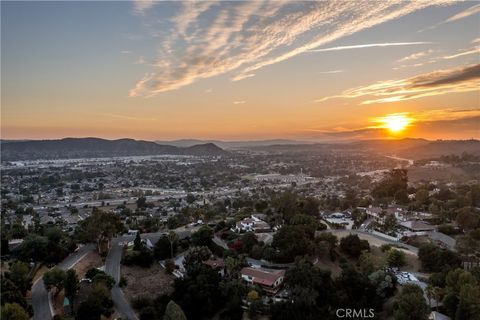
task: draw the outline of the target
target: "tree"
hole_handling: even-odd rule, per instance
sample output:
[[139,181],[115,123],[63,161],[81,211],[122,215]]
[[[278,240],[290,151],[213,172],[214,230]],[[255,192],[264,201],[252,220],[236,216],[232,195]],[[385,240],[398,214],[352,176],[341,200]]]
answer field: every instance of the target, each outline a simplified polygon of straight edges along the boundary
[[384,297],[377,295],[377,288],[374,284],[375,282],[370,279],[364,274],[357,271],[352,265],[348,264],[344,266],[344,267],[340,276],[335,279],[335,287],[338,298],[338,305],[351,308],[369,308],[380,309],[384,302]]
[[196,198],[193,194],[189,193],[188,195],[187,193],[186,199],[185,199],[188,204],[193,204],[195,202]]
[[247,299],[250,301],[254,301],[259,299],[259,295],[257,291],[256,290],[253,290],[249,291],[247,295]]
[[207,226],[202,226],[198,231],[193,233],[191,237],[191,241],[193,245],[198,246],[208,246],[211,244],[213,235],[213,230]]
[[258,244],[258,241],[254,233],[252,232],[246,232],[241,238],[242,248],[242,252],[244,253],[248,253],[252,250],[253,246]]
[[390,198],[401,203],[406,203],[408,200],[408,195],[407,191],[408,183],[408,175],[406,169],[392,169],[374,188],[372,191],[372,195],[377,199],[386,199]]
[[63,286],[66,275],[65,271],[62,270],[57,268],[55,268],[51,270],[46,272],[43,277],[43,280],[46,287],[49,290],[54,287],[56,288],[55,296],[56,295],[63,289]]
[[427,189],[421,188],[416,191],[415,198],[415,205],[417,209],[421,210],[425,210],[428,205],[428,203],[429,193]]
[[177,234],[174,232],[172,231],[168,233],[167,238],[169,242],[170,246],[170,258],[173,259],[174,255],[174,246],[175,244],[175,247],[178,242],[179,238]]
[[86,300],[79,305],[77,312],[76,319],[79,320],[100,320],[102,315],[109,317],[113,312],[113,307],[114,305],[112,300],[110,290],[101,284],[95,284],[92,290]]
[[243,267],[246,265],[245,257],[244,256],[240,256],[236,257],[229,256],[225,258],[225,265],[227,272],[227,273],[231,278],[235,278],[238,273],[241,269]]
[[397,223],[397,221],[395,215],[391,214],[388,214],[385,218],[384,222],[382,227],[385,232],[391,232],[395,230]]
[[[186,265],[187,273],[184,278],[179,278],[175,280],[175,289],[171,298],[180,305],[188,319],[209,319],[223,307],[223,299],[221,294],[220,285],[221,277],[218,272],[205,265],[199,263],[192,265]],[[187,256],[185,260],[187,261]]]
[[392,295],[395,289],[394,280],[392,275],[388,273],[383,270],[377,270],[368,276],[371,284],[376,288],[376,295],[382,298],[385,298]]
[[120,219],[119,216],[113,213],[107,213],[100,210],[96,208],[94,208],[91,215],[85,219],[80,222],[77,229],[79,236],[82,241],[89,242],[93,242],[97,244],[97,247],[100,253],[101,251],[101,244],[106,241],[110,240],[112,236],[118,233],[123,230],[123,224]]
[[439,272],[443,271],[447,272],[461,265],[461,261],[457,254],[449,250],[443,249],[431,244],[426,244],[419,247],[418,257],[422,264],[422,268],[426,271],[433,272]]
[[165,270],[167,274],[172,274],[175,269],[175,264],[174,260],[170,259],[169,259],[165,261]]
[[298,209],[297,206],[297,196],[296,194],[289,191],[283,193],[272,201],[273,206],[275,207],[278,213],[280,213],[283,218],[288,221],[292,216],[296,214]]
[[[473,302],[480,290],[479,284],[476,277],[469,272],[459,268],[449,271],[445,280],[445,296],[443,300],[443,305],[447,311],[447,313],[451,318],[460,319],[471,319],[470,317],[466,316],[480,306]],[[466,296],[471,295],[471,298]]]
[[329,271],[322,270],[316,267],[310,262],[305,259],[297,259],[293,268],[287,270],[285,277],[285,283],[291,288],[293,304],[289,308],[292,313],[297,313],[299,316],[294,318],[317,319],[319,313],[323,313],[327,314],[329,306],[333,304],[336,296],[334,286]]
[[361,239],[357,235],[353,235],[351,234],[341,239],[340,244],[340,246],[341,250],[350,256],[356,258],[358,258],[363,251],[368,251],[371,249],[367,240],[359,240]]
[[21,245],[20,250],[20,258],[25,261],[42,261],[48,255],[47,248],[48,244],[48,240],[44,237],[37,235],[33,234],[26,237]]
[[455,319],[463,319],[480,320],[480,285],[465,284],[461,289],[459,296],[459,303],[458,308],[456,312]]
[[26,311],[19,304],[15,303],[7,303],[1,307],[1,316],[0,318],[3,320],[28,320],[31,318],[30,317]]
[[373,253],[367,251],[363,251],[359,257],[358,262],[359,268],[362,273],[368,275],[379,269],[383,268],[386,264],[386,262],[384,258],[378,255],[372,254]]
[[24,296],[31,287],[31,279],[29,276],[30,269],[26,263],[20,261],[16,261],[10,268],[10,270],[7,275],[9,279],[13,282]]
[[457,223],[462,229],[467,230],[475,229],[479,224],[480,220],[480,216],[472,211],[470,207],[465,207],[461,209],[457,215],[456,220]]
[[142,247],[143,246],[140,234],[140,232],[138,232],[137,231],[136,236],[134,240],[134,243],[133,250],[139,251]]
[[178,237],[174,232],[170,232],[169,235],[164,235],[159,238],[154,247],[154,254],[157,259],[163,260],[169,258],[173,258],[177,251],[178,245]]
[[[468,234],[464,236],[457,237],[456,248],[458,252],[464,255],[469,255],[474,254],[477,252],[475,251],[480,251],[480,239],[477,238],[479,237],[475,237],[475,231],[476,230],[472,231]],[[476,229],[479,230],[480,232],[480,229]]]
[[387,262],[390,267],[401,267],[405,265],[406,264],[405,257],[405,253],[402,251],[395,249],[390,249],[388,252],[387,258]]
[[[283,262],[287,262],[294,261],[295,257],[299,256],[303,256],[314,251],[315,247],[311,237],[309,237],[309,234],[305,232],[305,228],[300,225],[285,225],[274,235],[272,243],[272,247],[278,250],[278,254],[276,254],[276,260]],[[265,249],[264,254],[269,253]]]
[[15,303],[26,309],[28,308],[28,305],[24,295],[19,289],[11,280],[7,278],[8,274],[5,274],[5,276],[1,276],[1,292],[0,290],[1,295],[0,300],[2,304],[11,303]]
[[192,247],[186,255],[185,260],[184,264],[188,272],[188,268],[195,265],[207,260],[211,257],[212,253],[208,247],[204,246],[200,247]]
[[143,196],[142,196],[138,198],[136,202],[137,206],[137,209],[145,209],[147,206],[147,202],[145,197]]
[[172,300],[167,304],[167,305],[163,319],[166,320],[187,320],[187,319],[181,307]]
[[101,270],[95,268],[91,268],[86,272],[85,277],[91,280],[95,284],[100,284],[110,289],[114,286],[115,282],[115,279]]
[[75,270],[73,269],[69,269],[66,273],[63,286],[64,286],[65,290],[65,297],[69,298],[70,304],[71,305],[73,305],[73,303],[76,297],[78,288],[79,288],[78,278]]
[[397,320],[427,320],[430,310],[423,296],[423,292],[421,288],[415,285],[411,284],[405,284],[403,288],[402,292],[397,296],[394,307],[394,318]]

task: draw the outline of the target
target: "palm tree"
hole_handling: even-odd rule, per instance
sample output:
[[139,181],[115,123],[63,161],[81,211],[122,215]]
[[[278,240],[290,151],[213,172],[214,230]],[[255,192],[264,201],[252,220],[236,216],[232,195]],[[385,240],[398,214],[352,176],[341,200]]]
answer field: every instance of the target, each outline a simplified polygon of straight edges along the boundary
[[178,237],[176,233],[172,231],[171,230],[167,236],[167,238],[170,244],[171,254],[171,259],[173,259],[173,245],[177,240],[178,242]]

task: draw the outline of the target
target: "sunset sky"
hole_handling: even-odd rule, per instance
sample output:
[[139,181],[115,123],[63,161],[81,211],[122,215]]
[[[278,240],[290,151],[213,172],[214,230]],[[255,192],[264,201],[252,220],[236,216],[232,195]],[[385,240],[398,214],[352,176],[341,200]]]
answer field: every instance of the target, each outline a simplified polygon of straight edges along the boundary
[[63,1],[45,2],[1,1],[1,139],[45,139],[94,136],[112,139],[125,137],[150,140],[190,138],[234,140],[283,138],[306,140],[328,140],[417,137],[432,139],[480,139],[480,4],[476,2],[429,1],[405,2],[287,2],[283,1],[189,2],[124,1],[84,2]]

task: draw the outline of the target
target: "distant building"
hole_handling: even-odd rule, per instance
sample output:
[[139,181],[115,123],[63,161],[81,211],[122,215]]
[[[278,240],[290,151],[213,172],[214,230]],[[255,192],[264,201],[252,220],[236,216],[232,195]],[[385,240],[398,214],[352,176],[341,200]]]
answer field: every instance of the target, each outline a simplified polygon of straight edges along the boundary
[[256,233],[267,232],[271,231],[271,227],[269,224],[262,220],[257,217],[259,215],[253,215],[249,218],[246,218],[236,223],[236,224],[232,229],[232,231],[237,232],[254,232]]
[[264,290],[269,293],[275,294],[281,287],[283,283],[285,274],[285,270],[274,270],[262,268],[256,268],[246,267],[241,270],[241,276],[243,280],[249,283],[258,285]]
[[416,233],[423,232],[432,231],[436,229],[436,227],[419,220],[408,220],[410,221],[405,221],[400,223],[400,227],[401,226],[410,232]]

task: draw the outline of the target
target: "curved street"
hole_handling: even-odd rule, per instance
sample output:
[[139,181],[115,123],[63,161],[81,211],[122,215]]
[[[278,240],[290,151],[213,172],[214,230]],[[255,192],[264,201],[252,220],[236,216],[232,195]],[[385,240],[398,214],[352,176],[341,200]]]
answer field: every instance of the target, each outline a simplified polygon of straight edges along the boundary
[[[35,282],[32,287],[31,293],[32,299],[32,305],[34,312],[33,320],[45,320],[52,319],[53,315],[53,308],[51,304],[51,298],[49,293],[46,289],[42,277]],[[67,270],[71,268],[87,255],[91,251],[95,248],[93,244],[89,244],[82,247],[77,251],[73,253],[55,267],[59,268],[63,270]]]
[[[114,278],[116,282],[115,286],[112,289],[112,298],[116,309],[123,319],[128,320],[138,320],[138,318],[122,290],[118,285],[120,278],[120,272],[123,246],[126,242],[133,241],[136,236],[130,235],[124,235],[113,239],[112,238],[111,247],[106,259],[105,266],[105,272]],[[150,240],[152,244],[155,244],[161,236],[168,233],[163,231],[161,232],[140,234],[142,238]],[[175,230],[180,239],[182,239],[190,236],[192,232],[197,230],[199,227],[188,229],[182,227]]]

